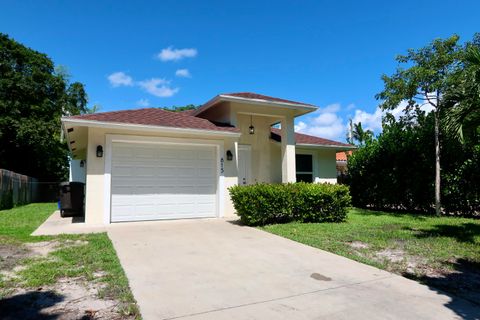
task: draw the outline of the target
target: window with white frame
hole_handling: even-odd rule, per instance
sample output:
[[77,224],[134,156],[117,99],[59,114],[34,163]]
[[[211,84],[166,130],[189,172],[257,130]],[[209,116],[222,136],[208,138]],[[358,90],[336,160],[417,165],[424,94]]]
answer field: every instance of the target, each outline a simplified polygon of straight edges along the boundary
[[296,154],[296,178],[297,182],[313,182],[313,158],[311,154]]

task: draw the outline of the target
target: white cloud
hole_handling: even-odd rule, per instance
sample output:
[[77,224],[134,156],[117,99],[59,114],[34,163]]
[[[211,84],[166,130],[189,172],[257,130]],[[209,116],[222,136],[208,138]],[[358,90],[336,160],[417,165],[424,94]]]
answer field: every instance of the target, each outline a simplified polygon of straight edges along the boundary
[[170,87],[170,81],[165,79],[157,78],[153,78],[138,82],[138,85],[146,91],[151,94],[158,97],[171,97],[179,91],[179,88],[174,88]]
[[150,101],[147,99],[141,99],[136,102],[136,105],[142,107],[146,107],[150,106]]
[[[363,110],[357,109],[352,119],[353,123],[357,123],[361,122],[364,129],[372,130],[377,133],[382,130],[382,120],[383,116],[388,112],[386,111],[382,111],[378,106],[373,113],[369,113]],[[400,117],[405,116],[405,109],[407,105],[407,101],[403,101],[394,109],[387,111],[391,114],[398,120]],[[425,112],[428,113],[434,110],[433,106],[429,104],[425,104],[420,107],[420,109]]]
[[107,77],[110,83],[113,87],[126,86],[133,86],[133,81],[132,77],[129,76],[123,72],[114,72]]
[[384,114],[381,109],[377,107],[374,113],[369,113],[363,110],[357,109],[352,119],[353,123],[357,123],[361,122],[364,129],[371,130],[375,132],[377,132],[382,129],[382,118]]
[[341,108],[340,104],[332,104],[318,110],[308,116],[308,118],[303,121],[298,122],[295,127],[295,131],[307,134],[321,137],[331,139],[343,140],[342,136],[344,136],[345,130],[345,126],[342,119],[336,114]]
[[[345,107],[341,107],[340,103],[334,103],[321,108],[310,114],[303,116],[297,120],[294,131],[298,132],[321,137],[341,141],[345,141],[346,134],[349,129],[348,123],[350,117],[354,123],[361,122],[364,129],[372,130],[376,134],[380,133],[382,129],[382,118],[387,113],[378,107],[371,113],[356,107],[354,104],[350,104]],[[403,102],[396,108],[389,111],[397,119],[405,115],[404,109],[408,103]],[[423,105],[420,109],[428,113],[433,110],[432,105]],[[339,115],[342,110],[350,111],[355,110],[353,116],[345,114]]]
[[177,77],[190,78],[191,78],[191,75],[188,69],[180,69],[176,70],[175,74]]
[[196,56],[198,52],[197,53],[197,49],[193,48],[175,49],[173,47],[169,47],[161,50],[161,51],[157,56],[160,60],[165,61],[176,61],[180,60],[184,58],[192,58]]

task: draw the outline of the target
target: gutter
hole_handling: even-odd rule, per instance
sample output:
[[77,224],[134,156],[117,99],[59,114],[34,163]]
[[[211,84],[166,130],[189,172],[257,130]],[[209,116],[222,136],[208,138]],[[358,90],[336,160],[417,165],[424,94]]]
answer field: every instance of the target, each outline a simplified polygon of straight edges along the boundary
[[148,125],[123,123],[115,122],[110,122],[91,120],[76,119],[66,118],[61,118],[63,128],[65,125],[95,127],[111,129],[121,129],[146,131],[150,131],[168,133],[183,133],[200,134],[213,136],[228,137],[240,137],[241,133],[239,132],[232,132],[203,129],[181,128],[162,126]]
[[304,114],[314,111],[318,109],[316,106],[310,105],[312,106],[301,104],[282,102],[277,102],[259,99],[245,98],[226,95],[218,95],[210,100],[201,107],[194,112],[193,117],[209,109],[213,105],[218,102],[223,101],[237,102],[252,103],[262,105],[280,107],[297,110],[301,110],[306,111]]

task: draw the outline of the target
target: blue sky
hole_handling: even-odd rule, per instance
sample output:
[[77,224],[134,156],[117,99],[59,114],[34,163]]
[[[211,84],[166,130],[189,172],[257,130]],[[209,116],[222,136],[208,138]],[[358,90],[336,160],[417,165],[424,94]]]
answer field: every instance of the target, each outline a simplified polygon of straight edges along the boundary
[[418,48],[439,37],[447,37],[456,32],[464,40],[470,40],[476,31],[480,31],[480,1],[328,1],[76,1],[0,1],[0,32],[6,33],[21,43],[47,54],[58,64],[66,66],[74,81],[85,83],[91,105],[99,103],[102,111],[138,108],[148,106],[154,107],[203,103],[219,93],[248,91],[315,104],[322,108],[314,114],[296,120],[297,128],[303,132],[344,141],[347,122],[350,117],[379,132],[381,117],[374,95],[382,89],[380,77],[383,73],[391,74],[396,68],[394,57],[410,48]]

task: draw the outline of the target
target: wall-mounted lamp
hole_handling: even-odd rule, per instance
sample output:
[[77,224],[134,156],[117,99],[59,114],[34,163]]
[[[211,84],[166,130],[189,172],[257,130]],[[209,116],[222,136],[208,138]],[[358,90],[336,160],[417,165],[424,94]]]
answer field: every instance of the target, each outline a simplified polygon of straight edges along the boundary
[[252,118],[252,114],[251,116],[251,124],[249,128],[249,134],[253,134],[255,133],[255,129],[253,125]]
[[226,153],[227,159],[228,161],[232,161],[233,159],[233,155],[231,151],[229,150],[228,149]]
[[98,145],[96,149],[96,156],[100,158],[103,157],[103,147],[100,145]]
[[85,162],[86,161],[82,160],[80,162],[80,167],[84,168],[83,167],[85,166]]

